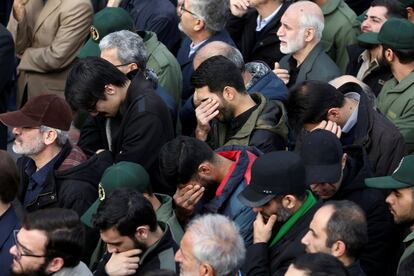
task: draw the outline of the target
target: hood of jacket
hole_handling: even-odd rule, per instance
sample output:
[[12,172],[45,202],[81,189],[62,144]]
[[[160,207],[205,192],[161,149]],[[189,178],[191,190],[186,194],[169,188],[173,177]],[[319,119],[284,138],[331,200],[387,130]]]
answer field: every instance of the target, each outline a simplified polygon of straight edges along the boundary
[[62,158],[61,162],[57,161],[55,165],[55,173],[54,173],[56,180],[60,180],[69,179],[76,180],[85,181],[92,184],[97,187],[101,177],[106,168],[113,164],[112,154],[108,151],[100,152],[102,153],[92,155],[88,160],[85,155],[80,148],[75,145],[71,145],[68,141],[62,149],[64,158]]
[[274,74],[267,64],[260,62],[250,62],[245,64],[244,70],[251,74],[252,78],[246,86],[247,92],[252,93],[257,91],[270,100],[278,100],[283,102],[287,102],[288,90],[286,86],[281,79]]

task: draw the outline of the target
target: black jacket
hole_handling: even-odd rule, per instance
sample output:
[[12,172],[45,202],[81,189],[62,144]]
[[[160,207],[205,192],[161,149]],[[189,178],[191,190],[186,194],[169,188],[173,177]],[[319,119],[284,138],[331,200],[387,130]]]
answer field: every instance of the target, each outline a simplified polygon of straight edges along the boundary
[[[57,207],[71,209],[75,211],[81,216],[98,197],[98,184],[102,174],[107,167],[111,165],[112,161],[111,157],[105,152],[95,155],[86,161],[78,165],[62,170],[63,164],[67,165],[74,156],[79,153],[80,149],[76,152],[75,148],[71,146],[69,141],[63,147],[53,169],[49,171],[43,188],[35,200],[24,208],[29,212],[46,208]],[[18,199],[23,203],[29,182],[29,178],[25,172],[26,166],[32,160],[28,157],[24,156],[18,159],[17,163],[19,171],[20,183],[18,195]]]
[[362,147],[355,146],[353,147],[345,147],[344,152],[348,153],[348,158],[344,172],[344,177],[340,187],[336,194],[330,200],[349,200],[355,202],[364,212],[366,216],[368,227],[368,236],[369,240],[361,254],[360,258],[360,264],[364,272],[368,275],[391,275],[396,268],[396,263],[392,262],[393,257],[398,249],[399,241],[395,240],[397,230],[394,224],[393,219],[386,203],[384,194],[381,190],[365,187],[364,178],[372,177],[372,173],[368,163],[367,157]]
[[[171,195],[174,191],[169,190],[160,177],[158,161],[158,155],[160,150],[163,145],[174,137],[174,131],[171,117],[168,108],[159,96],[155,93],[151,82],[145,79],[145,77],[140,73],[135,76],[129,87],[126,98],[120,107],[117,115],[111,119],[112,152],[115,162],[124,161],[134,162],[142,165],[148,172],[151,178],[151,182],[154,186],[154,191]],[[90,116],[87,120],[82,128],[78,145],[87,152],[95,152],[99,149],[109,149],[106,133],[106,117],[100,114],[94,117]]]
[[256,32],[257,21],[258,13],[256,9],[251,9],[242,17],[231,16],[227,24],[227,29],[243,56],[245,62],[261,60],[268,64],[269,67],[273,69],[275,62],[278,62],[284,56],[280,51],[280,41],[276,33],[280,26],[280,20],[285,11],[289,7],[289,2],[281,4],[283,5],[274,17],[260,32]]
[[310,222],[316,212],[323,203],[319,200],[304,216],[300,218],[284,237],[280,239],[276,245],[270,248],[269,248],[267,243],[261,243],[253,244],[247,248],[245,265],[242,270],[247,276],[266,275],[284,275],[289,266],[297,257],[306,253],[305,248],[301,241],[302,237],[308,232]]
[[367,97],[358,85],[350,83],[339,88],[340,91],[345,94],[351,91],[356,92],[360,94],[360,100],[358,108],[358,115],[357,122],[353,129],[353,145],[364,146],[368,156],[374,176],[378,176],[391,175],[398,165],[403,156],[405,156],[406,152],[405,143],[403,138],[398,129],[387,119],[381,114],[373,109],[368,103]]
[[[144,251],[140,256],[139,266],[134,276],[146,275],[146,273],[159,269],[163,269],[170,270],[177,273],[179,270],[178,266],[174,259],[175,254],[178,249],[178,247],[172,237],[169,227],[165,224],[157,222],[163,227],[164,233],[160,240],[156,244],[149,248]],[[109,260],[112,254],[107,252],[103,257],[94,273],[95,276],[108,276],[105,270],[105,266]]]
[[[8,99],[12,94],[15,77],[15,73],[16,69],[15,66],[16,62],[15,57],[15,50],[14,45],[13,38],[10,32],[0,23],[0,89],[0,113],[3,113],[7,111]],[[7,150],[7,127],[0,122],[0,149]],[[1,5],[7,4],[8,1],[2,1]]]
[[[362,80],[365,83],[370,87],[376,96],[379,94],[385,82],[394,77],[393,76],[390,67],[384,66],[380,66],[374,70]],[[363,61],[359,59],[361,54],[365,49],[361,47],[357,44],[354,44],[347,46],[347,50],[349,58],[349,62],[346,69],[346,74],[352,75],[356,77],[361,66]]]

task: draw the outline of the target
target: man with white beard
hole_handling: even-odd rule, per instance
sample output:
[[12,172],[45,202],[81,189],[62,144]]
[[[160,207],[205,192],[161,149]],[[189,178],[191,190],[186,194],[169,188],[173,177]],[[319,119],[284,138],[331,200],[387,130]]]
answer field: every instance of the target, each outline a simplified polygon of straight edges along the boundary
[[[72,120],[72,111],[64,99],[52,94],[45,94],[31,99],[21,109],[17,111],[0,114],[0,121],[11,128],[15,138],[13,149],[15,153],[23,155],[17,162],[20,180],[18,198],[26,210],[30,212],[40,209],[55,207],[71,209],[82,215],[97,198],[97,186],[101,175],[110,161],[107,153],[103,152],[88,159],[81,149],[72,145],[68,140],[68,133]],[[99,160],[108,157],[108,163]]]
[[327,82],[341,75],[339,68],[324,51],[320,43],[324,26],[324,19],[322,11],[318,5],[309,1],[300,1],[291,5],[286,11],[281,19],[281,26],[277,32],[280,42],[280,51],[286,55],[281,59],[279,63],[275,63],[274,73],[285,82],[288,87],[306,80],[318,80]]

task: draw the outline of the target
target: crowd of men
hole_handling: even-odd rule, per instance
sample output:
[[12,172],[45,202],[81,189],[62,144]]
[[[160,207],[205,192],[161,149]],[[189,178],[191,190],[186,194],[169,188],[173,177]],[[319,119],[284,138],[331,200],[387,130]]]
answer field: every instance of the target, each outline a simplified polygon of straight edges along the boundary
[[0,12],[0,275],[112,276],[213,275],[218,276],[293,275],[403,276],[414,275],[414,0],[176,0],[1,0]]

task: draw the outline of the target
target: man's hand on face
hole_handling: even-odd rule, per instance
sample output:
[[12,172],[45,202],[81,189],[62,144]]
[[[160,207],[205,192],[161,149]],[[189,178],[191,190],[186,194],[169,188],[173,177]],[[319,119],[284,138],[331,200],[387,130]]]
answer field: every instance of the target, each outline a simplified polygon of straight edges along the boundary
[[249,1],[247,0],[230,0],[230,9],[232,14],[237,17],[241,17],[247,12],[250,5]]
[[328,120],[328,121],[323,120],[321,123],[314,128],[313,127],[312,131],[318,129],[324,129],[331,132],[335,134],[338,138],[338,140],[341,136],[342,131],[340,126],[336,123],[332,121]]
[[110,276],[119,276],[130,275],[135,274],[137,269],[138,269],[140,258],[138,255],[142,253],[142,250],[138,249],[133,249],[124,252],[118,253],[114,252],[109,260],[105,266],[106,273]]
[[210,130],[210,122],[213,118],[219,114],[219,109],[218,111],[219,103],[219,102],[213,99],[209,98],[204,100],[203,100],[199,106],[197,107],[195,111],[197,120],[197,125],[195,133],[196,138],[200,140],[205,141],[207,138],[208,133]]
[[197,184],[191,184],[182,187],[178,187],[173,197],[174,201],[176,205],[176,214],[180,221],[185,222],[191,216],[196,205],[200,200],[204,194],[205,188]]
[[266,223],[261,212],[258,212],[256,218],[256,219],[253,224],[253,234],[254,244],[257,243],[267,243],[270,239],[272,234],[272,230],[277,218],[277,216],[273,214],[269,218],[267,222]]

